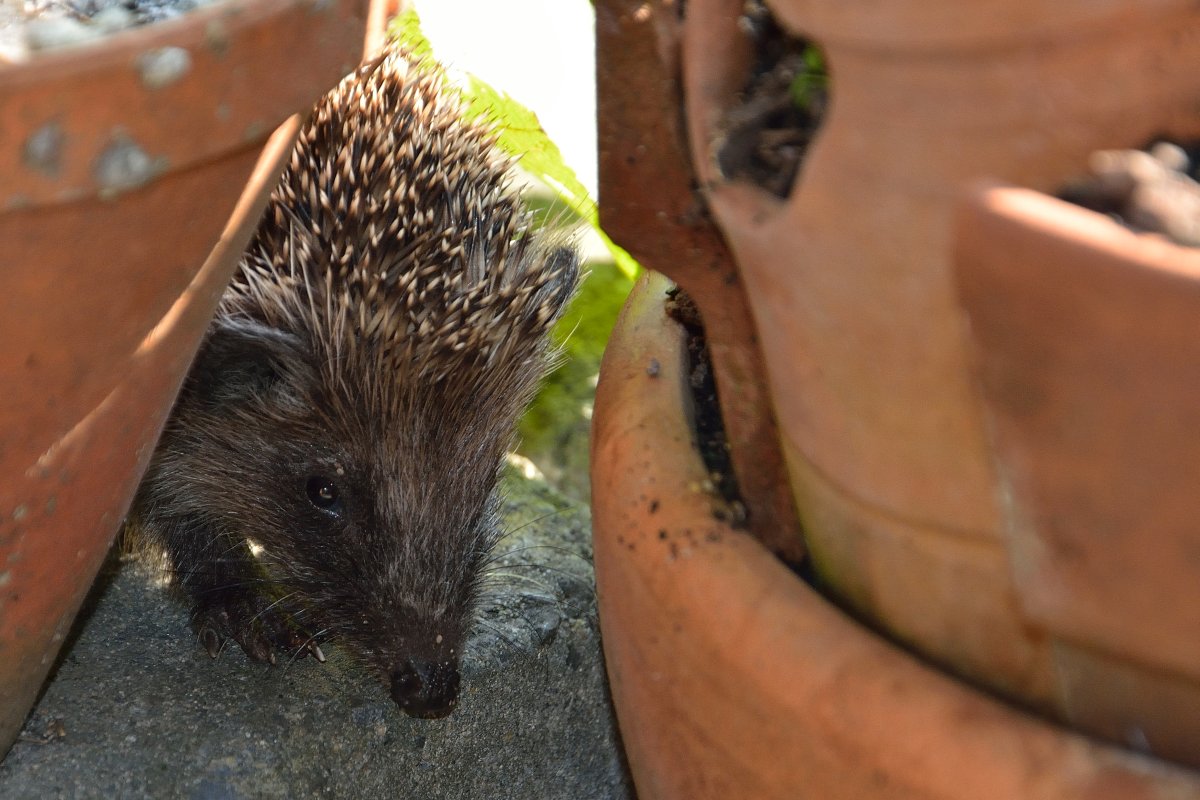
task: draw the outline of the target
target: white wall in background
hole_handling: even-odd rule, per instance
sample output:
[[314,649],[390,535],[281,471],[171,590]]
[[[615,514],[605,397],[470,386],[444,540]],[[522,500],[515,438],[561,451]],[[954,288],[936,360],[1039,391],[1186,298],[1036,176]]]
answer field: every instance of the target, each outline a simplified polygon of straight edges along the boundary
[[536,112],[542,125],[594,198],[597,188],[594,59],[594,14],[590,0],[413,0],[437,58],[451,68],[475,74],[494,87],[507,93]]

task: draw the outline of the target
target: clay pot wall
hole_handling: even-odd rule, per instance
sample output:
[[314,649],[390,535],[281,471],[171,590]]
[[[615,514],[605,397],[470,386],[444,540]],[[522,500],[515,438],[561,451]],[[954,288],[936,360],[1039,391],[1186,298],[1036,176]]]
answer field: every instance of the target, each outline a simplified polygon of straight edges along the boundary
[[1083,170],[1087,155],[1095,149],[1139,144],[1158,134],[1195,135],[1200,78],[1190,67],[1200,53],[1200,15],[1186,3],[993,3],[964,10],[960,4],[897,2],[873,6],[871,22],[853,3],[783,1],[767,3],[784,26],[821,44],[833,79],[830,110],[787,201],[779,202],[748,186],[727,182],[716,171],[711,145],[720,137],[719,121],[739,84],[729,73],[745,67],[736,50],[724,64],[713,37],[735,38],[739,2],[699,0],[686,8],[683,70],[693,155],[712,208],[742,271],[759,331],[797,503],[816,568],[833,592],[891,633],[952,669],[1036,707],[1064,717],[1067,699],[1054,637],[1030,614],[1013,577],[1018,566],[999,502],[1001,495],[952,270],[954,204],[974,179],[990,175],[1046,192]]
[[[712,248],[658,248],[666,232],[702,229],[710,212],[729,248],[728,292],[744,291],[753,322],[747,334],[714,318],[715,337],[732,335],[760,351],[804,537],[821,588],[877,629],[929,660],[1028,708],[1126,746],[1197,764],[1200,675],[1191,654],[1200,589],[1192,570],[1189,414],[1190,348],[1185,345],[1196,259],[1174,247],[1123,232],[1091,212],[1023,208],[971,194],[982,177],[1050,193],[1081,172],[1093,150],[1141,145],[1156,135],[1187,139],[1200,135],[1199,11],[1189,2],[1040,3],[998,0],[977,4],[891,0],[868,7],[829,0],[767,0],[782,27],[821,45],[831,72],[831,106],[787,199],[722,175],[715,155],[755,54],[740,28],[741,0],[691,0],[686,4],[607,1],[598,7],[601,73],[602,219],[617,218],[632,237],[618,240],[718,306],[722,293],[687,276],[711,263]],[[638,682],[663,634],[630,622],[631,632],[613,632],[613,683]],[[623,592],[633,555],[631,518],[596,511],[597,537],[623,530],[606,579],[597,543],[598,579],[611,598]],[[660,172],[663,135],[686,147],[702,202],[655,207],[663,183],[688,185],[673,172]],[[1063,237],[1036,224],[1039,214],[1097,236],[1082,262],[1064,260]],[[606,85],[610,103],[629,120],[667,120],[620,133],[604,126]],[[644,583],[675,566],[660,550],[638,579]],[[1131,338],[1151,308],[1168,309],[1142,340]],[[1057,789],[1053,796],[1104,796],[1100,785]],[[1134,304],[1101,313],[1102,303],[1128,296]],[[622,486],[624,503],[651,487]],[[1101,394],[1117,395],[1114,405],[1090,404]],[[679,784],[654,796],[688,796]],[[597,433],[611,429],[597,404]],[[1161,361],[1143,355],[1151,346],[1167,352]],[[1070,374],[1082,382],[1066,391],[1060,384]],[[655,691],[629,690],[643,704]],[[1138,388],[1122,394],[1122,383],[1136,377]],[[621,92],[623,77],[643,89]],[[1172,430],[1180,448],[1164,450]],[[640,209],[645,225],[626,223]]]
[[684,332],[664,311],[666,279],[649,273],[633,291],[606,352],[596,399],[592,465],[596,575],[605,653],[624,744],[641,799],[720,800],[733,797],[766,800],[866,800],[870,798],[1008,800],[1133,798],[1182,800],[1200,795],[1200,775],[1089,740],[1023,714],[947,677],[856,623],[806,585],[748,533],[715,519],[699,488],[706,472],[692,444]]
[[[173,21],[116,35],[100,43],[37,57],[26,64],[0,67],[0,276],[0,326],[6,346],[0,354],[0,602],[0,752],[8,749],[121,522],[192,355],[287,157],[300,120],[288,116],[306,109],[359,61],[366,8],[356,0],[307,6],[279,0],[233,0]],[[147,66],[165,53],[181,66],[164,77]]]

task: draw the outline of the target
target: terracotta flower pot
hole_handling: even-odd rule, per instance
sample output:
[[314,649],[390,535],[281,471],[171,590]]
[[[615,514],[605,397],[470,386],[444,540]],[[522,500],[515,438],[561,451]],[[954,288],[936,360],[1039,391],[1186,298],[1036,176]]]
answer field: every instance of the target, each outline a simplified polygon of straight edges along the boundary
[[990,186],[972,193],[964,204],[957,231],[955,265],[972,332],[999,465],[1011,564],[1024,619],[1053,638],[1056,713],[1080,728],[1200,767],[1200,536],[1197,532],[1200,507],[1195,481],[1200,472],[1200,451],[1191,434],[1200,427],[1200,341],[1195,334],[1200,312],[1200,251],[1127,231],[1105,217],[1028,190]]
[[656,7],[634,0],[601,0],[597,4],[597,82],[601,217],[604,228],[644,266],[671,276],[696,303],[704,321],[728,444],[748,529],[780,556],[796,564],[803,559],[804,547],[785,472],[778,431],[767,391],[764,362],[737,267],[716,226],[696,201],[695,174],[677,107],[680,89],[678,71],[679,25],[674,7]]
[[832,593],[891,634],[968,677],[1049,711],[1060,704],[1055,647],[1042,629],[1027,622],[997,499],[999,495],[980,399],[972,385],[962,315],[952,281],[952,211],[961,187],[985,175],[1048,191],[1078,172],[1094,149],[1140,144],[1154,135],[1199,133],[1200,8],[1188,2],[990,0],[973,4],[944,1],[887,0],[867,6],[835,0],[767,0],[782,25],[822,47],[831,73],[830,110],[786,201],[719,175],[712,146],[721,138],[720,122],[745,80],[747,48],[720,44],[738,41],[739,0],[691,0],[685,10],[682,71],[693,158],[712,209],[741,268],[759,334],[796,500],[815,567]]
[[312,5],[284,0],[232,0],[171,21],[112,36],[99,44],[40,56],[24,65],[0,67],[0,270],[0,320],[5,346],[0,353],[0,621],[0,753],[10,745],[126,510],[193,352],[284,162],[299,124],[295,118],[270,135],[289,115],[305,110],[359,60],[366,9],[359,0],[334,0]]
[[823,800],[882,798],[997,800],[1055,798],[1192,798],[1200,795],[1200,776],[1086,740],[1010,709],[934,671],[858,625],[810,589],[752,537],[716,521],[698,493],[706,472],[693,446],[681,329],[663,311],[665,280],[648,274],[631,295],[605,354],[593,418],[592,478],[596,573],[605,652],[623,738],[640,798],[667,798],[819,798]]

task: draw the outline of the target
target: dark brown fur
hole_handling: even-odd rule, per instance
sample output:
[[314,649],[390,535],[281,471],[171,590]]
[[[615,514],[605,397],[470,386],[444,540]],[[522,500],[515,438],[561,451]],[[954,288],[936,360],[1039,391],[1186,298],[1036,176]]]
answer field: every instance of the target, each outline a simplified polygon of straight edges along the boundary
[[317,106],[204,342],[136,500],[131,520],[166,552],[178,582],[191,597],[197,629],[211,653],[232,637],[254,659],[274,661],[275,649],[298,651],[334,637],[389,680],[396,703],[417,716],[442,716],[457,699],[459,658],[477,603],[482,565],[497,538],[496,478],[514,426],[548,363],[547,333],[574,291],[578,271],[575,253],[542,240],[508,187],[509,161],[498,155],[487,127],[462,121],[459,104],[446,96],[435,67],[413,69],[400,54],[391,52],[349,77]]

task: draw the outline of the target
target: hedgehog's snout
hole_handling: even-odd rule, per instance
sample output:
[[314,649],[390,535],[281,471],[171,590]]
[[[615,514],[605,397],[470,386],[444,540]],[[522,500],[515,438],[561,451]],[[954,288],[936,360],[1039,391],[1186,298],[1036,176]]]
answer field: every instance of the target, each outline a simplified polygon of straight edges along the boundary
[[457,663],[452,661],[442,661],[432,662],[408,659],[390,672],[392,698],[403,712],[411,716],[424,719],[435,719],[447,716],[457,704],[460,682],[460,676]]

